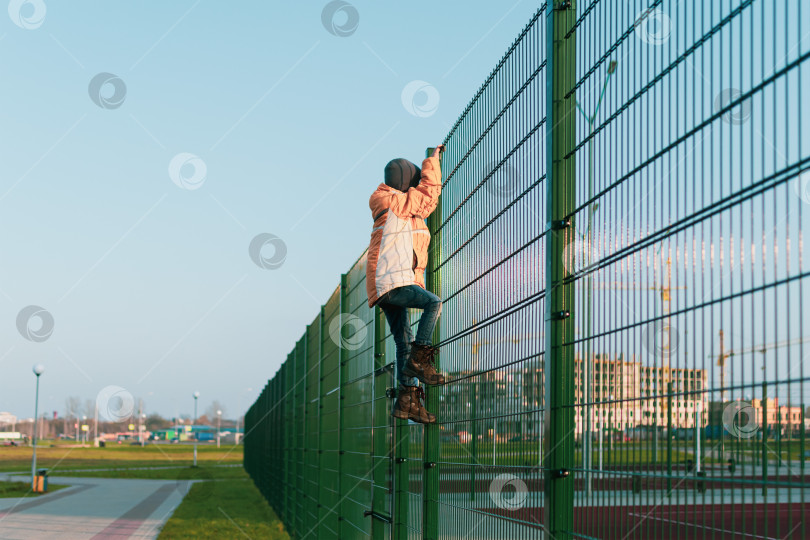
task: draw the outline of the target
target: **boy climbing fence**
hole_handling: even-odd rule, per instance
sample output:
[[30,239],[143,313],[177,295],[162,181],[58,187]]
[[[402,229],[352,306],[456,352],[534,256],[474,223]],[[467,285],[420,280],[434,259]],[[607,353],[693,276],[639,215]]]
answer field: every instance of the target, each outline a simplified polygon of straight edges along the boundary
[[[429,385],[444,384],[446,378],[434,368],[434,356],[438,351],[432,344],[431,337],[441,311],[441,299],[425,289],[425,274],[430,236],[425,220],[436,208],[441,190],[441,170],[438,156],[445,147],[438,145],[431,156],[424,160],[421,169],[408,160],[400,158],[390,161],[385,167],[384,180],[370,197],[369,204],[373,219],[373,226],[367,258],[368,262],[366,283],[369,307],[379,305],[386,317],[396,344],[397,376],[399,387],[392,415],[397,418],[408,419],[422,423],[433,423],[437,419],[423,407],[424,392],[419,382]],[[415,338],[412,334],[408,313],[409,308],[423,309]]]

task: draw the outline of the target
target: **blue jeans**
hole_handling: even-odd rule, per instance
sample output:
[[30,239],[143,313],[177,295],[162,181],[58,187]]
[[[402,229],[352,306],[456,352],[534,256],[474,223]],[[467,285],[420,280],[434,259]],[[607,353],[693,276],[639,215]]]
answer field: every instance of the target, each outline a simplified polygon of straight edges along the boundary
[[[387,318],[396,346],[397,381],[404,386],[418,386],[419,382],[416,378],[406,377],[401,374],[410,354],[410,345],[412,341],[419,345],[431,345],[433,332],[441,311],[442,303],[439,297],[417,285],[407,285],[390,290],[380,300],[379,305]],[[416,308],[424,310],[419,322],[415,341],[412,334],[407,308]]]

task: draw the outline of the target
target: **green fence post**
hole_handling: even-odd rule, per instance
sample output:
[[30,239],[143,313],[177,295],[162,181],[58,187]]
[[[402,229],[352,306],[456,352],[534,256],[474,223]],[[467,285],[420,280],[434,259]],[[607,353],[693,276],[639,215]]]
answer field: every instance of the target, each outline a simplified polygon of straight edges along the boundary
[[763,497],[767,495],[767,485],[768,467],[767,444],[768,424],[767,385],[764,381],[762,384],[762,412],[763,416],[762,423],[762,441],[761,448],[762,470],[762,495]]
[[[284,481],[284,472],[283,449],[284,442],[283,433],[283,405],[280,401],[281,390],[283,381],[282,376],[283,372],[279,370],[274,378],[273,384],[274,390],[271,394],[272,398],[273,413],[268,420],[273,424],[273,429],[274,452],[272,464],[274,471],[274,485],[279,486],[283,485]],[[275,489],[274,509],[278,510],[279,517],[282,517],[280,512],[283,508],[283,489]],[[266,464],[261,464],[257,466],[266,466]]]
[[301,377],[299,381],[301,418],[299,441],[300,439],[299,461],[300,472],[299,476],[301,504],[300,525],[297,537],[305,536],[309,529],[308,525],[311,508],[311,500],[308,487],[308,473],[309,467],[307,463],[310,458],[310,451],[308,437],[309,417],[311,413],[307,405],[310,396],[307,382],[307,374],[309,367],[309,351],[308,336],[311,325],[307,325],[304,333],[301,339],[303,343],[301,355],[302,364],[301,368]]
[[301,362],[306,362],[305,355],[302,355],[300,349],[301,337],[295,344],[294,395],[295,419],[294,423],[295,429],[294,449],[295,469],[295,518],[293,532],[295,537],[301,537],[303,533],[304,514],[303,467],[302,451],[304,447],[301,434],[305,432],[306,418],[305,409],[302,405],[306,401],[302,391],[302,382],[299,375]]
[[294,394],[295,374],[295,370],[294,351],[288,356],[287,365],[288,394],[286,398],[288,430],[287,439],[288,482],[287,497],[287,526],[292,537],[294,535],[295,519],[295,504],[296,500],[295,487],[295,426],[297,421],[295,417],[295,398]]
[[394,470],[394,487],[395,491],[394,510],[394,525],[393,536],[394,540],[408,540],[409,484],[409,470],[408,461],[410,441],[410,433],[407,420],[401,419],[395,419]]
[[318,472],[319,477],[318,486],[317,516],[319,525],[316,531],[315,538],[319,539],[325,537],[322,533],[323,528],[321,525],[324,518],[323,513],[321,509],[323,505],[323,489],[324,483],[322,478],[324,469],[322,456],[324,449],[323,402],[323,382],[324,376],[322,367],[323,363],[323,348],[325,309],[325,305],[321,305],[319,321],[318,354],[319,373],[318,380]]
[[288,469],[289,487],[287,492],[288,500],[288,531],[291,537],[295,537],[297,492],[296,491],[297,482],[296,477],[297,456],[296,445],[296,431],[298,420],[296,416],[297,412],[295,396],[295,346],[287,361],[289,370],[288,379],[289,383],[287,400],[288,412],[288,443],[287,450],[289,471]]
[[[345,438],[344,434],[345,424],[345,397],[344,393],[347,380],[346,359],[345,349],[338,345],[338,370],[339,374],[338,397],[338,423],[339,427],[338,442],[338,470],[339,474],[337,516],[338,538],[344,538],[343,529],[343,501],[347,495],[347,489],[350,483],[345,477]],[[341,332],[343,331],[344,314],[348,306],[348,274],[344,273],[341,277],[340,286],[340,305],[338,314]]]
[[290,484],[289,479],[289,443],[290,427],[289,409],[287,399],[287,392],[289,387],[287,362],[282,364],[280,371],[280,391],[278,396],[281,406],[281,415],[282,425],[281,434],[282,438],[281,447],[280,458],[282,466],[282,473],[281,475],[283,483],[282,490],[282,508],[281,517],[286,527],[289,522],[289,488]]
[[671,495],[672,487],[672,406],[672,389],[673,387],[672,382],[668,382],[667,385],[667,495]]
[[282,364],[277,375],[277,385],[276,389],[275,400],[278,404],[277,419],[279,423],[278,433],[279,439],[277,446],[277,462],[280,468],[278,475],[280,486],[278,499],[279,503],[279,509],[278,514],[282,521],[286,524],[286,492],[287,488],[286,477],[286,406],[284,402],[284,394],[286,386],[285,381],[285,373],[284,364]]
[[[278,406],[272,409],[272,414],[268,415],[267,420],[267,429],[273,442],[273,452],[271,457],[273,466],[272,469],[273,474],[272,478],[274,486],[280,486],[284,480],[283,475],[284,471],[283,454],[283,430],[282,422],[278,421],[282,412],[283,407]],[[278,371],[273,381],[271,392],[269,394],[269,402],[271,408],[277,403],[279,392],[279,373]],[[283,489],[275,489],[273,506],[274,510],[283,508]],[[267,466],[267,463],[255,463],[254,467],[259,468]],[[245,437],[242,439],[245,440],[248,432],[243,421],[243,426]],[[260,414],[264,415],[270,412],[270,407]],[[281,514],[278,510],[277,512],[281,519]],[[254,423],[256,417],[254,413]]]
[[575,85],[576,35],[574,24],[576,16],[575,0],[553,0],[547,19],[547,68],[545,139],[547,157],[546,200],[549,229],[546,236],[545,363],[545,417],[544,452],[545,530],[550,537],[559,540],[570,539],[573,528],[574,478],[568,473],[573,466],[574,400],[574,349],[568,343],[574,340],[575,322],[570,312],[574,306],[574,283],[564,281],[569,275],[563,262],[566,245],[574,239],[573,219],[568,222],[576,204],[575,158],[565,158],[575,148],[575,98],[572,91]]
[[410,444],[410,432],[407,419],[394,419],[395,428],[394,460],[394,487],[395,491],[394,510],[394,525],[393,536],[394,540],[408,540],[408,532],[409,494],[410,481],[408,460]]
[[[270,399],[272,395],[272,386],[269,382],[263,391],[261,397],[261,419],[259,423],[262,444],[262,448],[260,454],[264,463],[271,462],[273,458],[272,451],[273,434],[271,430],[272,426],[268,421],[267,414],[270,404]],[[271,494],[271,485],[273,485],[273,469],[269,467],[261,467],[263,482],[262,490],[268,498]]]
[[295,385],[295,346],[287,359],[288,369],[289,393],[287,399],[289,424],[288,445],[288,461],[289,469],[288,473],[289,483],[289,488],[287,492],[288,502],[288,522],[287,527],[291,537],[295,537],[296,513],[296,503],[297,499],[296,486],[296,452],[295,448],[296,440],[296,431],[298,420],[296,416]]
[[[386,393],[388,385],[378,383],[379,378],[390,372],[386,371],[385,345],[386,321],[382,311],[377,305],[374,309],[374,363],[372,421],[372,441],[373,446],[372,457],[373,477],[372,490],[372,539],[381,540],[388,538],[388,531],[389,525],[382,521],[383,517],[390,519],[391,510],[387,504],[390,491],[386,485],[391,466],[392,456],[388,444],[389,440],[387,430],[384,426],[390,426],[389,401]],[[380,411],[383,418],[377,418]],[[383,460],[388,462],[383,467]]]
[[315,455],[314,459],[317,464],[312,473],[314,479],[312,488],[313,502],[313,520],[314,524],[313,537],[316,540],[320,539],[321,521],[320,509],[322,505],[321,481],[321,472],[323,468],[322,451],[323,443],[322,424],[323,410],[321,398],[322,390],[322,348],[321,344],[323,324],[321,310],[318,311],[316,334],[317,338],[314,349],[314,361],[317,367],[317,376],[315,384],[314,411],[316,418],[313,428],[315,439],[313,451]]
[[[423,538],[429,540],[436,540],[438,536],[439,474],[438,465],[440,450],[439,446],[440,442],[439,423],[424,425],[423,514]],[[442,218],[441,203],[439,203],[433,213],[428,217],[427,224],[432,236],[425,279],[427,289],[441,298],[441,287],[440,276],[437,263],[441,258],[441,232],[435,232],[440,228]],[[440,387],[426,385],[426,407],[438,416]],[[441,341],[440,322],[436,325],[432,338],[434,344]],[[434,148],[427,148],[426,156],[432,155]],[[441,362],[439,358],[436,363],[436,370],[440,368]],[[438,158],[441,164],[441,153]]]
[[299,454],[301,450],[299,446],[299,434],[301,430],[302,419],[299,414],[299,390],[298,383],[299,341],[296,342],[293,352],[293,384],[291,387],[293,423],[292,457],[293,463],[293,477],[292,502],[293,512],[291,532],[291,537],[300,537],[300,531],[298,525],[300,518],[301,501],[300,484],[300,461]]

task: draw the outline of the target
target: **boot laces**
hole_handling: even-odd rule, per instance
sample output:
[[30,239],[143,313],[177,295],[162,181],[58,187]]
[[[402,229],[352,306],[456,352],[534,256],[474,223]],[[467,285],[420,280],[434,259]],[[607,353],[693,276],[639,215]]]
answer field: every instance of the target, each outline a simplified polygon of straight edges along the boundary
[[428,346],[425,350],[425,358],[429,364],[435,366],[435,356],[439,351],[439,347],[432,346]]
[[415,392],[417,397],[420,401],[424,401],[425,399],[425,394],[424,390],[422,386],[418,386],[414,387],[416,388]]

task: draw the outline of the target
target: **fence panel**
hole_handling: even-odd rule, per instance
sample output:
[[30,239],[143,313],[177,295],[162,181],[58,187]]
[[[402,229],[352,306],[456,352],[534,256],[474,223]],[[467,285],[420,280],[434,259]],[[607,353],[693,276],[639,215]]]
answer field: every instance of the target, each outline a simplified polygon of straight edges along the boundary
[[442,218],[434,236],[435,276],[443,294],[444,307],[440,322],[442,367],[452,381],[443,388],[439,414],[442,433],[439,537],[530,538],[541,538],[542,517],[535,510],[542,506],[542,446],[544,395],[542,371],[544,356],[546,189],[545,125],[546,115],[546,38],[547,10],[545,6],[536,13],[450,131],[443,160],[444,184],[440,210]]
[[569,90],[578,100],[576,147],[567,157],[577,163],[576,207],[567,217],[577,225],[577,241],[568,262],[577,295],[579,337],[571,344],[577,359],[576,433],[583,443],[576,470],[583,489],[577,490],[575,532],[599,538],[753,537],[806,538],[804,435],[797,437],[805,403],[802,343],[809,332],[801,307],[806,301],[807,262],[802,260],[801,237],[807,226],[802,200],[794,190],[810,156],[801,128],[808,115],[800,97],[810,45],[801,41],[809,28],[807,6],[797,1],[670,2],[658,0],[619,9],[595,1],[577,10],[576,83]]
[[294,401],[294,421],[293,425],[294,435],[293,441],[294,463],[294,498],[293,502],[295,519],[294,521],[296,534],[300,536],[305,529],[307,515],[306,508],[305,478],[306,458],[306,439],[305,435],[306,423],[306,334],[297,342],[294,352],[294,369],[295,373],[293,397]]
[[321,412],[320,403],[321,387],[320,383],[321,373],[320,351],[321,329],[321,317],[320,313],[308,327],[305,335],[306,343],[305,407],[306,417],[305,445],[303,453],[305,472],[305,504],[306,508],[305,523],[308,530],[321,519],[318,504],[320,493],[319,483],[320,479],[321,458],[320,449]]
[[427,404],[439,423],[427,427],[390,418],[395,348],[381,312],[365,305],[365,254],[355,263],[245,417],[245,468],[295,538],[455,539],[460,538],[807,538],[806,354],[810,325],[802,310],[810,301],[810,264],[802,252],[810,201],[810,142],[803,129],[810,121],[802,90],[810,83],[810,9],[801,0],[763,1],[632,0],[628,2],[548,0],[535,13],[469,103],[445,139],[442,198],[428,224],[433,234],[426,285],[443,298],[443,310],[434,339],[448,384],[427,391]]
[[292,524],[293,530],[291,534],[295,534],[296,486],[295,468],[297,461],[297,454],[295,442],[295,433],[298,421],[296,417],[295,396],[296,383],[295,376],[295,351],[288,355],[285,373],[285,391],[284,395],[285,409],[285,430],[284,434],[285,446],[285,469],[286,473],[285,486],[285,500],[284,507],[286,524]]
[[322,309],[325,333],[321,336],[321,376],[322,391],[320,404],[322,413],[321,430],[322,444],[319,450],[321,458],[320,495],[320,518],[316,524],[317,538],[332,539],[339,538],[338,506],[340,499],[339,483],[340,405],[340,366],[339,349],[336,342],[329,337],[330,322],[340,315],[340,288],[337,288]]

